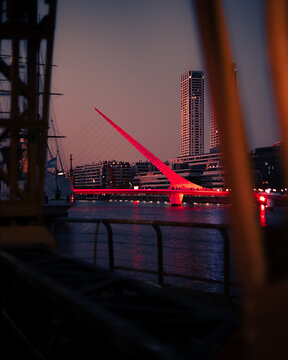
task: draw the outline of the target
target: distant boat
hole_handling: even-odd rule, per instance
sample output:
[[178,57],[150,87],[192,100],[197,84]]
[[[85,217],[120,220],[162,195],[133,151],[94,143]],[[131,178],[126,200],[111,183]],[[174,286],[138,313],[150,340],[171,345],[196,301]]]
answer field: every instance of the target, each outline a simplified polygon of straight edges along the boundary
[[54,120],[50,119],[49,122],[49,127],[50,133],[48,136],[47,148],[48,146],[48,156],[45,171],[44,194],[43,214],[46,219],[48,219],[67,216],[69,210],[73,204],[73,193],[71,179],[66,177],[60,153],[60,145],[58,141],[65,137],[58,134],[55,125],[55,113],[54,115]]
[[73,192],[71,184],[71,180],[65,176],[64,172],[59,172],[57,168],[57,157],[51,159],[47,162],[45,178],[44,191],[44,202],[43,213],[45,218],[51,218],[67,216],[69,210],[73,204],[73,197],[72,199]]

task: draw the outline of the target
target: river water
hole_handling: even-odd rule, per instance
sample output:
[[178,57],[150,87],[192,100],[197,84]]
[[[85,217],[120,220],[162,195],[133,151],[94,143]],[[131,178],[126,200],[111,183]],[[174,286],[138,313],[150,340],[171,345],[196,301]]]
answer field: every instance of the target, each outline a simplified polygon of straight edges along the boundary
[[[223,293],[224,267],[224,244],[222,234],[216,229],[189,228],[165,226],[161,228],[163,239],[163,255],[164,271],[189,277],[189,279],[171,276],[164,276],[164,283],[176,286],[193,288],[194,290]],[[78,200],[70,210],[67,219],[73,218],[90,219],[122,219],[153,220],[215,224],[229,224],[229,205],[193,204],[184,204],[180,207],[171,207],[169,203],[157,202],[119,201],[102,201]],[[137,269],[157,270],[157,239],[155,231],[152,226],[113,224],[114,254],[115,265],[129,267]],[[55,224],[54,233],[59,245],[60,251],[66,255],[76,257],[88,262],[93,262],[94,247],[95,223],[68,223]],[[102,223],[98,229],[97,252],[97,266],[108,268],[108,246],[106,229]],[[265,210],[260,214],[262,225],[275,224],[283,220],[283,208],[276,208],[272,211]],[[157,275],[144,273],[117,271],[123,275],[150,282],[157,283]],[[233,268],[233,251],[232,249],[230,262],[231,276],[232,281],[237,281]],[[211,282],[191,280],[190,277],[200,278],[212,280],[217,282]]]

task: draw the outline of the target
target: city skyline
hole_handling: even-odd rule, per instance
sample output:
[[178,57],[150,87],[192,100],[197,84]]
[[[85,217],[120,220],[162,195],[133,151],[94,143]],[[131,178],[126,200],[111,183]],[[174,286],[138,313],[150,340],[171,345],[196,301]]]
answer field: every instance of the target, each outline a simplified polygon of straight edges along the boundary
[[[98,157],[108,140],[99,140],[99,133],[104,132],[92,109],[96,106],[163,161],[180,155],[180,75],[190,67],[194,70],[205,71],[199,46],[195,19],[189,1],[152,1],[145,2],[124,0],[120,3],[110,0],[104,2],[96,1],[83,1],[80,6],[78,2],[63,0],[58,5],[57,23],[55,37],[54,63],[52,91],[64,93],[64,96],[54,97],[52,117],[56,119],[60,134],[66,136],[63,145],[66,155],[66,164],[68,164],[71,150],[75,164],[87,163],[91,161],[112,160],[119,154],[124,161],[131,161],[129,150],[125,150],[128,155],[124,157],[117,148],[107,156],[103,153]],[[273,97],[270,90],[270,75],[267,67],[266,44],[264,28],[263,4],[257,0],[252,2],[246,1],[223,1],[233,53],[238,70],[237,76],[250,147],[268,146],[279,140],[273,105]],[[205,127],[205,152],[209,151],[210,138],[208,86],[206,86]],[[135,152],[134,161],[142,160],[140,154]],[[91,137],[85,138],[83,133],[87,133]],[[101,141],[101,148],[96,147]]]

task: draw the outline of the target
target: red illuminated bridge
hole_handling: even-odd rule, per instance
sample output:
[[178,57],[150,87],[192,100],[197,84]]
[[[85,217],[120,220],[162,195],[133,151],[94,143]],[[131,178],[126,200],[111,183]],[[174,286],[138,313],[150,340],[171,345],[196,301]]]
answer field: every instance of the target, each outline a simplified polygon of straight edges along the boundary
[[[172,189],[167,189],[74,189],[74,194],[79,194],[83,195],[88,194],[96,194],[100,195],[107,194],[125,194],[136,195],[147,194],[164,195],[168,195],[170,200],[171,205],[181,205],[182,200],[184,195],[197,196],[214,196],[225,197],[229,196],[230,192],[228,191],[203,190],[187,189]],[[179,204],[172,201],[176,199],[182,199]]]
[[159,159],[142,145],[96,108],[94,109],[140,152],[165,176],[166,176],[170,183],[170,187],[167,189],[73,189],[75,195],[96,194],[126,194],[135,195],[146,194],[169,195],[170,205],[182,205],[183,195],[198,196],[209,196],[226,197],[230,195],[230,191],[219,191],[207,189],[193,183],[182,177],[170,168]]

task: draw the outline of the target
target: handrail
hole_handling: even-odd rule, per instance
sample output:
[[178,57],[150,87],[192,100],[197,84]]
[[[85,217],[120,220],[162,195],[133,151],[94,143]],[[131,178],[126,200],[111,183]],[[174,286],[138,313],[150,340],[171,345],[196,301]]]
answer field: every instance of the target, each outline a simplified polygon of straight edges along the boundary
[[[82,218],[71,218],[67,219],[59,219],[55,220],[55,223],[96,223],[94,242],[93,261],[96,265],[97,255],[97,249],[98,233],[100,224],[103,224],[107,232],[109,269],[110,271],[119,270],[153,274],[158,275],[158,286],[164,286],[164,276],[176,277],[205,282],[214,283],[223,283],[224,287],[224,291],[223,291],[225,298],[229,298],[230,294],[230,287],[232,284],[230,281],[230,241],[227,232],[230,228],[227,224],[195,223],[186,222],[166,221],[123,219],[102,219],[92,218],[88,219]],[[205,278],[174,273],[164,271],[163,254],[163,238],[161,228],[163,226],[182,227],[191,228],[214,229],[220,232],[223,240],[223,267],[224,281]],[[133,225],[143,225],[152,226],[156,233],[157,245],[157,256],[158,262],[157,270],[152,270],[135,268],[124,266],[115,265],[114,250],[114,242],[112,224]]]

